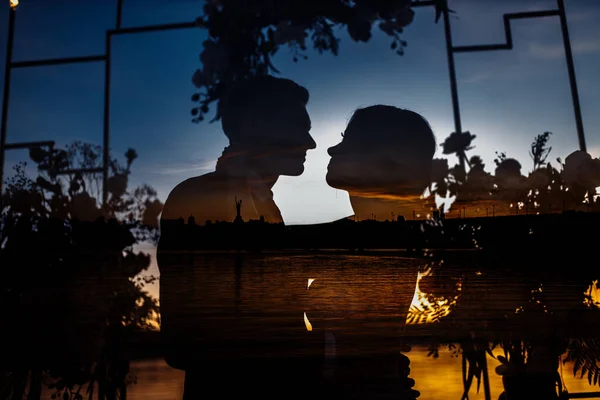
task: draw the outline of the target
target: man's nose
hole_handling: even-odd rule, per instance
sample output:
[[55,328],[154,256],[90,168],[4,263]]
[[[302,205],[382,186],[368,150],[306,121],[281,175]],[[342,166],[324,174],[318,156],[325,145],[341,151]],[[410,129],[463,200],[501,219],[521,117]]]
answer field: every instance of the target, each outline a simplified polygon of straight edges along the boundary
[[307,146],[307,149],[314,149],[317,147],[316,143],[310,134],[308,134],[306,146]]

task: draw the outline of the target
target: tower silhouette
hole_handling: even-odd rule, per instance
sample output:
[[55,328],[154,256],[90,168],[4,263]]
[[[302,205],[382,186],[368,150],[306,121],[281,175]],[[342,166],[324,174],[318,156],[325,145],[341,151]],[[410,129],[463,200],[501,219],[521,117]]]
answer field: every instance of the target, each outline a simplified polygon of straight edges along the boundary
[[237,197],[235,197],[236,211],[236,216],[234,222],[235,223],[242,223],[244,222],[241,216],[241,212],[242,200],[237,201]]

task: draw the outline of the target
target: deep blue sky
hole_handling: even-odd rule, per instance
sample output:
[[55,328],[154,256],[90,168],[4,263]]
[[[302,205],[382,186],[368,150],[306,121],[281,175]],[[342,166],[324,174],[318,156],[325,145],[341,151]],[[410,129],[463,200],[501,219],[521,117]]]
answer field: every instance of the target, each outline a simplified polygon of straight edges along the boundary
[[[290,52],[284,47],[274,61],[284,75],[307,87],[312,94],[308,107],[318,148],[309,152],[303,177],[282,177],[273,190],[287,223],[325,222],[352,213],[345,193],[330,189],[324,181],[328,147],[338,143],[348,119],[355,108],[378,103],[390,104],[420,112],[429,120],[440,142],[454,130],[442,23],[435,25],[433,10],[421,8],[403,36],[409,43],[403,58],[389,49],[390,39],[377,30],[371,43],[356,44],[343,32],[340,56],[309,54],[309,60],[293,64]],[[174,186],[185,178],[209,172],[227,142],[218,123],[191,124],[192,73],[199,67],[199,55],[205,32],[198,29],[119,36],[113,42],[111,116],[111,149],[119,154],[134,146],[140,155],[134,167],[134,183],[147,182],[156,187],[163,201]],[[472,153],[482,155],[489,171],[493,171],[494,151],[504,151],[522,162],[524,174],[532,168],[528,150],[535,135],[552,130],[552,160],[578,149],[578,145],[559,21],[556,17],[513,22],[515,50],[455,55],[464,128],[477,135]],[[61,146],[77,139],[102,144],[103,63],[14,69],[8,128],[8,142],[53,139]],[[22,0],[17,15],[14,60],[98,54],[104,53],[104,31],[114,26],[116,0]],[[600,2],[596,0],[566,0],[566,4],[589,152],[600,156],[600,85],[596,75],[600,65]],[[458,12],[451,22],[456,45],[504,42],[502,13],[556,8],[556,0],[506,0],[500,1],[450,0],[450,7]],[[199,15],[203,0],[125,0],[123,26],[132,26],[194,20]],[[4,67],[7,22],[2,22],[0,32],[0,68]],[[6,169],[27,157],[25,151],[9,151]],[[0,21],[8,21],[8,0],[0,4]]]

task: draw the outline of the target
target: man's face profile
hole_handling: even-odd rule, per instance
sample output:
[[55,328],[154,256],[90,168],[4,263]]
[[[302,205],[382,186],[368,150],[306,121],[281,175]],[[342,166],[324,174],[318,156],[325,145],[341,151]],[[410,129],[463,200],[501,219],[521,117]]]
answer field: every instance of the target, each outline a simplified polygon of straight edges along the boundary
[[251,132],[248,141],[253,165],[262,171],[278,175],[298,176],[304,172],[304,164],[308,150],[316,148],[316,144],[310,134],[311,120],[304,105],[300,101],[284,100],[270,106],[268,113],[255,114],[251,121],[247,126]]

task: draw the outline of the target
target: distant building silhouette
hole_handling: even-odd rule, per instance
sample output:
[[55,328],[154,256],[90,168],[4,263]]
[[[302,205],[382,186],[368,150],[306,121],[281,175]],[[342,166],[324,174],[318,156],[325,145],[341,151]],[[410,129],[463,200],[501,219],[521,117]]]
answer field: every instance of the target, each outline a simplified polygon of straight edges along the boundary
[[196,225],[195,217],[192,215],[191,214],[188,218],[188,220],[187,224],[190,225]]

